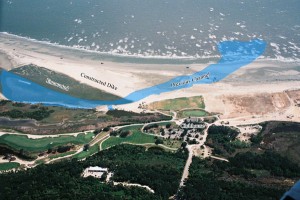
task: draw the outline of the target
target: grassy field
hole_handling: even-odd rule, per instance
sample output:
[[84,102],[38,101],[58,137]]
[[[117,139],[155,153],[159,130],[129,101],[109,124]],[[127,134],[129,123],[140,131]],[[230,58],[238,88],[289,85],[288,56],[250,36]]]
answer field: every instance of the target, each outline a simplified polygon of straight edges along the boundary
[[94,135],[93,133],[88,133],[86,134],[82,133],[77,136],[78,137],[68,136],[62,136],[51,138],[29,139],[27,136],[6,134],[1,136],[0,137],[0,144],[3,144],[8,146],[16,150],[18,150],[22,149],[26,151],[33,152],[45,151],[49,149],[49,148],[53,148],[59,146],[59,145],[74,144],[83,144],[87,143],[91,140]]
[[96,153],[100,150],[99,148],[99,144],[94,144],[96,145],[91,146],[88,151],[83,151],[73,156],[72,158],[75,158],[79,160],[83,159],[90,156],[95,153]]
[[15,162],[10,162],[8,163],[0,163],[0,171],[7,170],[8,170],[19,167],[21,165],[19,163]]
[[[120,98],[120,97],[93,87],[86,84],[83,84],[76,80],[66,75],[49,70],[45,68],[32,65],[26,65],[12,70],[10,71],[30,80],[43,86],[63,93],[68,94],[75,97],[93,100],[115,100]],[[62,84],[69,87],[69,91],[66,91],[59,88],[46,83],[47,78],[49,78],[53,81],[57,83]],[[101,77],[98,78],[101,79]]]
[[167,111],[171,110],[178,111],[183,109],[192,108],[200,108],[204,109],[205,107],[204,101],[202,96],[197,96],[193,97],[187,97],[171,99],[155,102],[149,104],[148,108],[152,110],[160,110]]
[[179,111],[178,113],[178,117],[182,118],[189,117],[200,117],[207,116],[208,114],[207,112],[202,110],[198,110],[194,109],[195,110],[189,110]]

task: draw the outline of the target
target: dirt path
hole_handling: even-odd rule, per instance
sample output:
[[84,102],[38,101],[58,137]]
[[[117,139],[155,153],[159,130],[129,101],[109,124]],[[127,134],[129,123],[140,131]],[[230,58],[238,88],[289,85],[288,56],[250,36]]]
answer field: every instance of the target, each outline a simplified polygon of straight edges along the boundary
[[227,159],[215,156],[210,156],[211,158],[223,161],[228,162],[230,161]]
[[196,140],[200,143],[193,145],[187,145],[186,149],[187,148],[189,153],[188,158],[185,165],[183,173],[181,179],[180,183],[180,187],[184,186],[184,181],[188,178],[189,172],[189,168],[192,162],[193,155],[194,156],[199,156],[198,153],[198,148],[199,150],[201,146],[204,145],[205,142],[207,137],[207,131],[209,127],[210,126],[212,126],[208,124],[207,123],[207,127],[204,131],[203,139],[201,140]]
[[152,193],[155,193],[155,191],[148,186],[139,184],[132,183],[122,182],[113,182],[114,185],[120,185],[130,187],[139,187],[143,188]]
[[[35,161],[28,161],[22,160],[17,157],[14,157],[17,159],[11,162],[16,162],[20,164],[21,165],[23,165],[27,167],[31,167],[35,165]],[[9,163],[9,162],[8,160],[4,160],[1,156],[0,161],[0,163]]]
[[189,152],[188,158],[185,165],[181,179],[179,187],[180,185],[180,187],[184,186],[184,182],[187,178],[189,174],[189,168],[192,162],[193,153],[192,152],[189,148],[191,147],[187,147]]
[[103,132],[105,133],[100,133],[95,136],[95,138],[94,138],[89,142],[90,146],[92,146],[96,144],[106,138],[109,137],[109,132]]
[[102,148],[102,143],[111,137],[110,136],[109,134],[108,136],[107,136],[104,138],[103,139],[100,143],[99,146],[99,151],[100,151],[104,150]]
[[121,143],[124,144],[128,144],[141,146],[150,145],[164,147],[162,148],[168,149],[174,151],[178,150],[178,148],[173,148],[166,146],[162,144],[159,144],[157,145],[153,143],[145,143],[141,144],[126,142]]

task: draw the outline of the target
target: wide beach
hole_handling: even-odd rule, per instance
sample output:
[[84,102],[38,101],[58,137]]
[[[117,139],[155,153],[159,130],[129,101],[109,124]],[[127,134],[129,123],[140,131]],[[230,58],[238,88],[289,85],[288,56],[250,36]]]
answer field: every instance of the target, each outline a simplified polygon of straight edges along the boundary
[[[192,74],[205,68],[212,63],[193,63],[192,65],[190,60],[186,60],[186,65],[184,59],[175,64],[173,59],[168,65],[166,60],[161,61],[157,60],[151,63],[145,57],[145,63],[139,62],[131,62],[132,58],[119,62],[112,61],[109,57],[102,54],[53,45],[30,40],[12,35],[1,33],[0,42],[1,53],[0,60],[1,68],[8,70],[28,64],[32,64],[65,74],[81,82],[108,92],[124,97],[134,91],[153,86],[167,81],[178,76]],[[295,116],[293,120],[299,121],[299,107],[291,110],[292,102],[298,98],[292,99],[290,103],[286,103],[284,93],[288,90],[294,90],[299,95],[300,83],[300,64],[296,62],[289,62],[265,60],[260,58],[254,62],[240,69],[221,81],[213,84],[195,85],[190,88],[163,93],[160,95],[152,95],[141,100],[130,104],[116,106],[116,108],[128,110],[139,111],[138,106],[141,102],[150,103],[156,101],[173,98],[195,96],[201,95],[204,97],[207,111],[220,113],[225,118],[235,118],[239,112],[240,121],[244,121],[243,116],[252,120],[257,119],[256,115],[264,116],[264,118],[273,117],[286,119],[287,114]],[[82,73],[86,74],[113,84],[119,89],[115,90],[103,86],[82,77]],[[261,96],[265,97],[269,96],[264,105],[271,103],[274,108],[264,106],[258,111],[252,108],[256,106],[254,99],[261,99]],[[245,101],[245,96],[251,97],[253,101]],[[239,104],[239,100],[247,103],[243,104]],[[286,114],[276,115],[280,112]],[[214,59],[215,64],[218,61]],[[276,98],[271,94],[275,94]]]

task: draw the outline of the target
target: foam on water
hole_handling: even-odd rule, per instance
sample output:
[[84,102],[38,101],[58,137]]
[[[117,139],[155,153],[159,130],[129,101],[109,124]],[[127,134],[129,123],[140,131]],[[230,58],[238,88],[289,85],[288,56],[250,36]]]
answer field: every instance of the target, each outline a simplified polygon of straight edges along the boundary
[[[12,0],[3,2],[0,31],[5,31],[16,35],[28,37],[42,41],[46,40],[52,43],[93,51],[122,56],[161,58],[168,58],[199,59],[209,56],[214,58],[219,56],[214,50],[216,41],[238,40],[247,41],[255,38],[259,38],[269,43],[277,44],[281,47],[278,52],[273,46],[268,46],[264,54],[265,58],[295,60],[300,58],[299,23],[299,14],[300,5],[296,0],[284,1],[261,0],[244,2],[235,0],[221,1],[217,0],[203,1],[192,0],[187,2],[176,0],[171,1],[165,0],[129,0],[102,2],[95,0],[85,1],[75,0],[71,3],[67,1]],[[26,15],[26,23],[22,22]],[[164,48],[171,45],[172,49]],[[200,44],[200,49],[194,44]],[[295,46],[287,42],[292,41]]]

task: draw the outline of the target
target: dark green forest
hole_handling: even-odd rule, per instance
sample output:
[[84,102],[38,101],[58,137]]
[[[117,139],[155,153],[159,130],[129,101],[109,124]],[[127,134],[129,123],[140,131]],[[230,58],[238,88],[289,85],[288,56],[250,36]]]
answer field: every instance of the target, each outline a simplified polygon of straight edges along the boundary
[[213,148],[213,153],[219,155],[228,157],[227,156],[235,152],[236,146],[235,147],[233,143],[230,143],[235,140],[235,139],[239,133],[238,131],[230,127],[226,126],[219,126],[213,125],[208,128],[208,133],[207,140],[205,144],[210,147]]
[[[157,148],[150,148],[146,151],[145,147],[126,145],[120,145],[100,152],[84,161],[69,160],[47,165],[42,164],[32,169],[15,173],[0,174],[0,189],[1,199],[9,200],[24,199],[75,199],[102,199],[144,199],[167,199],[172,195],[176,194],[184,164],[187,156],[183,150],[176,153],[169,153]],[[114,172],[113,181],[123,181],[142,184],[148,186],[154,190],[156,194],[151,194],[144,189],[135,187],[127,188],[120,186],[114,186],[110,183],[101,183],[99,179],[93,178],[83,178],[79,176],[85,168],[91,166],[95,166],[108,167],[110,171]]]
[[294,163],[274,152],[266,152],[262,154],[259,154],[247,152],[248,153],[240,153],[228,160],[231,162],[226,162],[218,160],[212,160],[208,159],[202,160],[198,158],[194,157],[190,169],[190,174],[185,186],[179,191],[178,196],[179,199],[208,199],[212,200],[223,199],[233,200],[252,199],[261,200],[270,199],[279,199],[290,187],[290,185],[278,184],[271,183],[273,180],[282,182],[288,178],[291,178],[295,181],[300,178],[300,168]]

